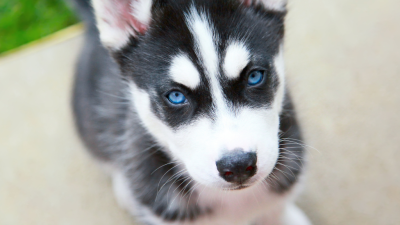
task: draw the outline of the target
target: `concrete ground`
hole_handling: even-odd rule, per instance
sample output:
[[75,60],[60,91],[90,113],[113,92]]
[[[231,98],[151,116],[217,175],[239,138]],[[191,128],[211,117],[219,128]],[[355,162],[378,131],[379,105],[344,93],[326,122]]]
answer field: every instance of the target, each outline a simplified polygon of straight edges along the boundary
[[[357,225],[377,224],[382,225],[400,224],[400,137],[398,116],[400,112],[400,0],[291,0],[287,22],[286,56],[288,80],[298,111],[309,151],[308,173],[304,193],[298,202],[315,224],[330,225],[348,224]],[[69,104],[74,63],[82,41],[81,31],[74,31],[39,46],[29,48],[0,59],[0,225],[47,225],[62,224],[87,225],[132,224],[132,218],[126,213],[119,209],[113,197],[109,179],[101,172],[86,154],[74,131]]]

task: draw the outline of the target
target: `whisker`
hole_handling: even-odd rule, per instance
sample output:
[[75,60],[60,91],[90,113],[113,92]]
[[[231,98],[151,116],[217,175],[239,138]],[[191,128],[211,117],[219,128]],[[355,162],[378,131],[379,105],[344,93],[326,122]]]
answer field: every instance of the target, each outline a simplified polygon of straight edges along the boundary
[[281,163],[277,162],[278,165],[280,165],[284,166],[289,170],[293,177],[297,176],[293,173],[292,169],[293,169],[297,170],[294,168]]
[[[182,176],[186,171],[187,170],[183,169],[182,170],[178,172],[178,173],[174,175],[169,179],[168,178],[167,182],[173,179],[174,179],[172,183],[170,185],[167,192],[167,197],[168,199],[168,195],[171,188],[174,184],[174,183],[183,179],[185,180],[189,178],[186,178],[188,177]],[[184,181],[181,183],[182,184]]]
[[152,175],[159,169],[163,167],[168,165],[173,164],[176,162],[174,161],[172,162],[170,162],[163,165],[154,170],[151,174]]
[[[181,191],[179,191],[179,192],[172,201],[170,205],[171,206],[176,199],[180,194],[180,192],[181,194],[183,190],[184,191],[189,184],[190,186],[191,181],[192,182],[194,181],[192,180],[190,181],[183,187]],[[177,186],[173,192],[173,193],[183,184],[189,179],[191,178],[189,177],[188,177],[178,186]],[[168,196],[168,193],[167,194]]]
[[158,184],[158,188],[159,186],[161,181],[166,174],[173,169],[182,164],[178,164],[174,166],[164,173],[164,174],[160,179],[159,183]]
[[314,150],[318,152],[319,153],[321,153],[318,149],[312,146],[306,144],[302,141],[298,139],[290,138],[281,138],[281,140],[288,141],[288,142],[297,144],[306,148],[309,148]]
[[[286,178],[291,179],[287,176],[285,175],[291,175],[283,171],[276,167],[275,168],[275,169],[281,172]],[[294,175],[293,177],[295,177]]]

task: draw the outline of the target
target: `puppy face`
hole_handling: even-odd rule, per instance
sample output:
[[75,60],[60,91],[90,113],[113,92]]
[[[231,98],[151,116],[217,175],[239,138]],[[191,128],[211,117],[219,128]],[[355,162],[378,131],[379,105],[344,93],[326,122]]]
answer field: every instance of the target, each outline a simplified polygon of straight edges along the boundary
[[[142,124],[171,157],[181,163],[194,180],[206,186],[225,189],[240,189],[265,179],[275,166],[278,156],[279,115],[283,96],[284,74],[282,54],[283,20],[284,14],[281,1],[242,2],[233,0],[181,1],[141,1],[133,2],[118,0],[111,1],[101,0],[94,4],[101,38],[119,64],[123,74],[130,82],[132,105]],[[118,4],[121,12],[114,16],[104,12],[104,7],[116,7],[114,3]],[[129,7],[120,7],[127,2]]]

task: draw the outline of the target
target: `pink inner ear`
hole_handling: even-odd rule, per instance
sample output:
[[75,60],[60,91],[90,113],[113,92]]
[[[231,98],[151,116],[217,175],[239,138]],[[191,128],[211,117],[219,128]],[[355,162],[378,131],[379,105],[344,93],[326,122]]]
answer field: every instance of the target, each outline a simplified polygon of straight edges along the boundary
[[116,10],[119,15],[118,16],[119,18],[117,19],[118,23],[116,25],[120,28],[124,30],[130,29],[131,27],[138,32],[142,34],[146,32],[147,28],[148,27],[144,24],[140,22],[134,17],[132,12],[132,8],[130,4],[133,0],[114,0],[113,2],[115,5]]

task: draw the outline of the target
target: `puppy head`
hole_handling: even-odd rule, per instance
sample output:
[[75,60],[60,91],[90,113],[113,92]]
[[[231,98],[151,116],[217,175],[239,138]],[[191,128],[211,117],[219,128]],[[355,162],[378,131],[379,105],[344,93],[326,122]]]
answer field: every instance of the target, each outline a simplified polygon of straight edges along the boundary
[[192,178],[203,185],[225,189],[240,189],[261,181],[269,175],[275,166],[278,156],[279,115],[284,91],[284,76],[282,48],[284,10],[285,2],[280,0],[216,0],[196,1],[172,0],[168,1],[132,0],[93,0],[101,40],[119,64],[122,73],[130,82],[132,105],[143,125],[148,131],[165,149],[170,156],[183,164]]

